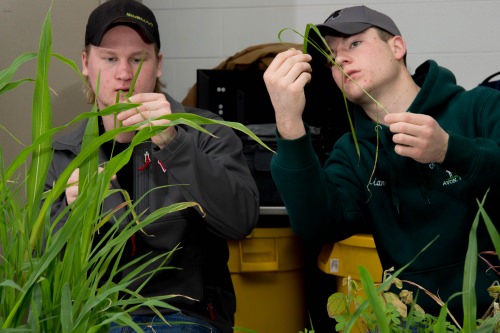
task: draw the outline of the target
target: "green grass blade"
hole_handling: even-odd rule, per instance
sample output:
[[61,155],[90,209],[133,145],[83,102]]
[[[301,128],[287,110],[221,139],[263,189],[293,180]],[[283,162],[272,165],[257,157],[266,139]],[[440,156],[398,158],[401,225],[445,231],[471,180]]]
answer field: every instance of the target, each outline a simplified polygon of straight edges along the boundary
[[80,78],[86,85],[87,83],[87,82],[85,78],[79,68],[74,61],[59,54],[55,53],[53,53],[52,56],[56,58],[59,61],[69,66]]
[[383,302],[380,297],[368,270],[365,267],[361,266],[359,267],[360,277],[361,281],[369,303],[371,305],[377,320],[378,331],[381,333],[390,333],[388,319],[385,313],[385,307]]
[[[38,54],[37,75],[36,79],[33,99],[32,120],[32,137],[34,141],[52,127],[52,116],[50,100],[50,90],[48,82],[48,74],[50,63],[52,39],[51,26],[50,9],[46,16],[42,29]],[[38,144],[35,148],[33,152],[27,185],[28,201],[36,205],[40,200],[43,192],[44,184],[47,173],[51,160],[51,140],[48,138]]]
[[2,94],[7,92],[16,88],[22,84],[28,82],[35,82],[35,80],[26,78],[28,79],[22,79],[17,81],[11,82],[3,86],[1,90],[0,89],[0,94]]
[[72,317],[72,297],[70,287],[68,283],[65,283],[62,288],[61,307],[61,325],[62,333],[70,333],[73,326]]
[[[482,204],[480,204],[480,206],[479,210],[484,223],[485,223],[487,229],[490,237],[492,241],[495,251],[497,255],[498,259],[500,259],[500,235],[497,229],[491,220],[489,216],[485,210]],[[483,204],[487,195],[486,193],[484,200],[483,198]]]
[[446,302],[441,308],[440,313],[438,319],[436,323],[433,327],[433,333],[447,333],[446,326],[447,309],[448,307]]
[[463,287],[462,289],[463,293],[462,297],[464,318],[463,327],[464,331],[468,332],[472,332],[477,328],[476,323],[476,313],[477,309],[475,288],[476,280],[478,250],[476,231],[480,220],[481,212],[487,196],[485,195],[482,202],[477,204],[479,204],[479,208],[472,225],[469,235],[468,245],[464,267],[463,283]]
[[17,71],[21,65],[28,61],[37,57],[39,55],[36,53],[24,53],[19,56],[5,69],[0,72],[0,93],[5,92],[4,87],[10,83],[14,75]]
[[[93,232],[93,227],[92,223],[99,215],[100,203],[102,198],[100,193],[92,193],[99,200],[90,200],[88,207],[82,216],[82,234],[87,237],[82,240],[81,247],[82,257],[81,255],[79,262],[83,266],[87,259],[85,254],[89,252],[92,245],[92,241],[91,236]],[[98,158],[99,148],[100,147],[90,148],[90,153],[89,155],[80,166],[79,181],[79,191],[89,194],[88,189],[96,188],[99,162]],[[98,116],[88,119],[82,143],[82,150],[86,150],[99,136]],[[97,114],[98,110],[95,103],[92,112]],[[102,181],[107,181],[108,185],[111,179],[105,180]]]

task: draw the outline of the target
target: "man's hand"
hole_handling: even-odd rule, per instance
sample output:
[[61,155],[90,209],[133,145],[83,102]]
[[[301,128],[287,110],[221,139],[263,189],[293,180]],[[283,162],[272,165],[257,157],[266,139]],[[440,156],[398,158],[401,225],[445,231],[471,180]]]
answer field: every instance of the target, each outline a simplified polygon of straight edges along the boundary
[[295,49],[291,49],[278,54],[265,71],[264,76],[264,80],[272,102],[275,111],[276,123],[278,131],[283,138],[288,139],[294,139],[304,135],[305,131],[302,119],[302,114],[305,107],[305,98],[304,87],[311,79],[311,66],[309,63],[311,56]]
[[416,114],[410,112],[392,113],[385,116],[384,121],[389,127],[391,132],[394,133],[392,141],[396,144],[395,151],[398,155],[409,157],[421,163],[430,163],[434,162],[441,163],[444,161],[448,147],[449,134],[441,128],[435,119],[430,116],[421,114]]
[[[142,106],[121,112],[117,115],[117,119],[122,122],[122,126],[129,126],[137,124],[149,119],[151,122],[140,127],[139,129],[152,125],[157,126],[165,125],[169,123],[169,121],[165,119],[154,120],[160,117],[172,113],[170,104],[162,93],[141,93],[132,96],[127,100],[132,103],[140,103]],[[153,142],[161,148],[164,148],[175,136],[177,132],[174,126],[171,126],[166,128],[163,132],[151,138]]]
[[[72,203],[77,198],[79,190],[79,168],[75,169],[67,181],[67,185],[65,192],[66,200],[68,205]],[[98,172],[100,172],[104,169],[102,167],[98,167]],[[112,176],[112,180],[116,180],[116,175]],[[110,187],[111,189],[111,185],[110,183]]]

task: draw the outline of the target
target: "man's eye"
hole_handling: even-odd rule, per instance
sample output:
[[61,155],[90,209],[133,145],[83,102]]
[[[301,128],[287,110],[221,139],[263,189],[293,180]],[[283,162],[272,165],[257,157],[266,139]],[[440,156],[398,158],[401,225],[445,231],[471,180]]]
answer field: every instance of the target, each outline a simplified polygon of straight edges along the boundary
[[142,59],[140,58],[133,58],[131,61],[136,64],[140,63]]
[[351,47],[356,47],[360,45],[362,43],[359,41],[355,41],[351,43]]
[[114,57],[109,57],[105,58],[105,61],[110,62],[115,62],[116,60],[116,58]]

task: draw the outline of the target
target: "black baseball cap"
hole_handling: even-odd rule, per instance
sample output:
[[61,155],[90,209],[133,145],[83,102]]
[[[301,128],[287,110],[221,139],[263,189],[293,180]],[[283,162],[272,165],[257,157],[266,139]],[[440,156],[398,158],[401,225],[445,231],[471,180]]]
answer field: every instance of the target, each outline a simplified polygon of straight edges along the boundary
[[391,18],[384,14],[364,6],[355,6],[353,7],[349,7],[335,11],[327,18],[323,24],[318,24],[317,26],[322,35],[334,35],[339,34],[348,35],[355,35],[371,27],[377,27],[386,31],[395,36],[400,36],[401,34],[395,23]]
[[118,25],[126,25],[130,26],[138,31],[143,39],[148,43],[155,43],[160,48],[160,40],[158,26],[156,19],[152,11],[140,2],[133,0],[108,0],[93,10],[88,19],[85,36],[85,46],[90,44],[98,46],[101,42],[104,35],[111,27]]

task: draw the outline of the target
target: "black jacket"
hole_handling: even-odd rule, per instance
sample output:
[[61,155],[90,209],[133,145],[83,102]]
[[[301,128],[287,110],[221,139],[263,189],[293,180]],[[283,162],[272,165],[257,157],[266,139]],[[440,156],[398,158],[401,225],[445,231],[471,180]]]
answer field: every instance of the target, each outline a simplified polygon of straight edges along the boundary
[[[137,233],[134,238],[134,253],[127,253],[129,260],[150,252],[150,258],[180,245],[181,249],[177,250],[166,264],[180,269],[159,271],[141,292],[143,297],[175,294],[187,296],[199,301],[191,301],[184,297],[173,298],[169,303],[179,308],[187,314],[204,319],[224,332],[231,332],[234,324],[235,297],[227,262],[229,254],[226,239],[241,239],[251,232],[258,220],[258,191],[243,154],[241,141],[231,128],[219,125],[207,125],[206,129],[216,136],[210,136],[188,126],[177,126],[177,135],[164,149],[160,149],[151,142],[143,142],[135,148],[131,159],[133,179],[131,198],[137,200],[149,190],[165,185],[188,184],[166,187],[150,192],[135,210],[152,212],[161,207],[180,202],[193,201],[199,203],[206,215],[202,216],[199,210],[193,208],[169,214],[145,228],[145,233]],[[46,183],[48,188],[80,151],[85,123],[79,129],[56,140],[53,145],[54,155]],[[194,113],[207,118],[220,118],[209,111],[186,107],[167,96],[174,113],[185,112]],[[105,200],[103,210],[108,211],[124,200],[119,194]],[[52,207],[52,217],[58,216],[67,204],[63,195]],[[152,314],[150,308],[144,307],[133,313],[144,315]],[[100,163],[107,160],[106,154],[100,151]],[[146,153],[152,160],[144,169]],[[144,281],[140,280],[133,284],[132,289]],[[119,188],[120,178],[112,187]]]

